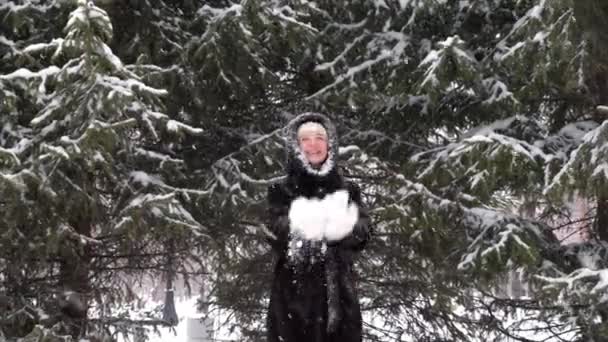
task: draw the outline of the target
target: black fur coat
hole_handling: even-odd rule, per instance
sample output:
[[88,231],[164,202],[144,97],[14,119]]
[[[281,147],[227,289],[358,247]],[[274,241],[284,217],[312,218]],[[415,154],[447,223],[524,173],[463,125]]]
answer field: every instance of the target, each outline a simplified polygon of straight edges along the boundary
[[[353,269],[353,257],[365,246],[370,234],[370,219],[362,203],[359,189],[355,184],[344,180],[337,167],[337,139],[335,130],[327,118],[321,114],[306,113],[297,117],[287,126],[288,174],[286,180],[269,188],[267,225],[270,233],[269,241],[278,256],[271,293],[267,324],[268,342],[360,342],[362,326],[361,315]],[[347,191],[348,201],[358,207],[358,214],[352,231],[341,239],[328,241],[324,239],[307,240],[291,232],[289,213],[292,203],[297,199],[321,200],[339,191]],[[315,121],[321,123],[328,132],[329,151],[328,158],[320,169],[313,169],[306,161],[297,144],[296,132],[301,123]]]

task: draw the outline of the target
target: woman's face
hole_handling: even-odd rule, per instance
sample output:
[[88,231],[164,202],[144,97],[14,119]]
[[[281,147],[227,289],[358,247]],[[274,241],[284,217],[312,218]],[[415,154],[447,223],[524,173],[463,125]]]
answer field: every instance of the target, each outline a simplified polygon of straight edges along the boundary
[[327,138],[325,135],[318,133],[308,133],[304,134],[298,138],[298,142],[301,149],[309,163],[314,167],[320,166],[326,159],[328,155],[328,143]]

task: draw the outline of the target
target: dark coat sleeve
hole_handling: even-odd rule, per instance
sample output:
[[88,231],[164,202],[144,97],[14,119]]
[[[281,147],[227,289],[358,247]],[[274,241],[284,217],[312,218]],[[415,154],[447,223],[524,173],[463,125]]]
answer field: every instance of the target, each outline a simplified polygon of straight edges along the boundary
[[282,184],[274,184],[268,188],[267,199],[268,203],[266,219],[266,225],[269,231],[267,239],[275,251],[282,253],[287,247],[290,229],[289,226],[289,219],[288,215],[289,211],[290,199]]
[[373,230],[371,220],[366,207],[365,207],[361,198],[361,192],[359,188],[356,184],[349,182],[347,184],[349,193],[350,201],[356,204],[359,209],[359,216],[352,232],[343,239],[337,242],[336,245],[343,248],[359,251],[363,249],[370,238]]

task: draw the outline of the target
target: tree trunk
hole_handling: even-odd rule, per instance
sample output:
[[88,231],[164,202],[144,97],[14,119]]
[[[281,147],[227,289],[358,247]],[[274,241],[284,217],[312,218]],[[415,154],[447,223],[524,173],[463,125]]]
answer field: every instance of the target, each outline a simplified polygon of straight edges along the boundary
[[[88,316],[88,302],[87,298],[90,291],[89,276],[91,258],[90,257],[90,248],[86,245],[79,247],[79,241],[72,241],[67,239],[66,243],[69,247],[65,248],[65,252],[62,256],[60,268],[58,303],[63,316],[62,318],[68,327],[67,333],[71,335],[75,340],[86,333],[86,324]],[[91,237],[91,220],[84,215],[76,215],[78,216],[71,224],[78,234],[89,237]]]
[[174,241],[170,241],[168,245],[168,250],[166,268],[166,279],[165,298],[163,310],[163,320],[167,322],[169,325],[173,326],[177,325],[178,321],[178,317],[176,311],[174,294],[175,266],[174,260],[175,246]]

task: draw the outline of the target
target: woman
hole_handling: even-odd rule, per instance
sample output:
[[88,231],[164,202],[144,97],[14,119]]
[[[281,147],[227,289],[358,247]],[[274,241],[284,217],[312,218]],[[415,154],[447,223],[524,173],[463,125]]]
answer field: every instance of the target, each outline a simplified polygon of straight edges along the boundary
[[327,117],[317,113],[304,113],[292,120],[286,129],[288,160],[286,181],[269,187],[268,198],[269,204],[268,227],[272,235],[269,240],[278,257],[272,289],[267,322],[268,342],[360,342],[362,326],[361,315],[353,273],[353,255],[364,247],[370,235],[370,219],[362,205],[360,191],[355,184],[344,180],[337,166],[338,144],[335,129]]

